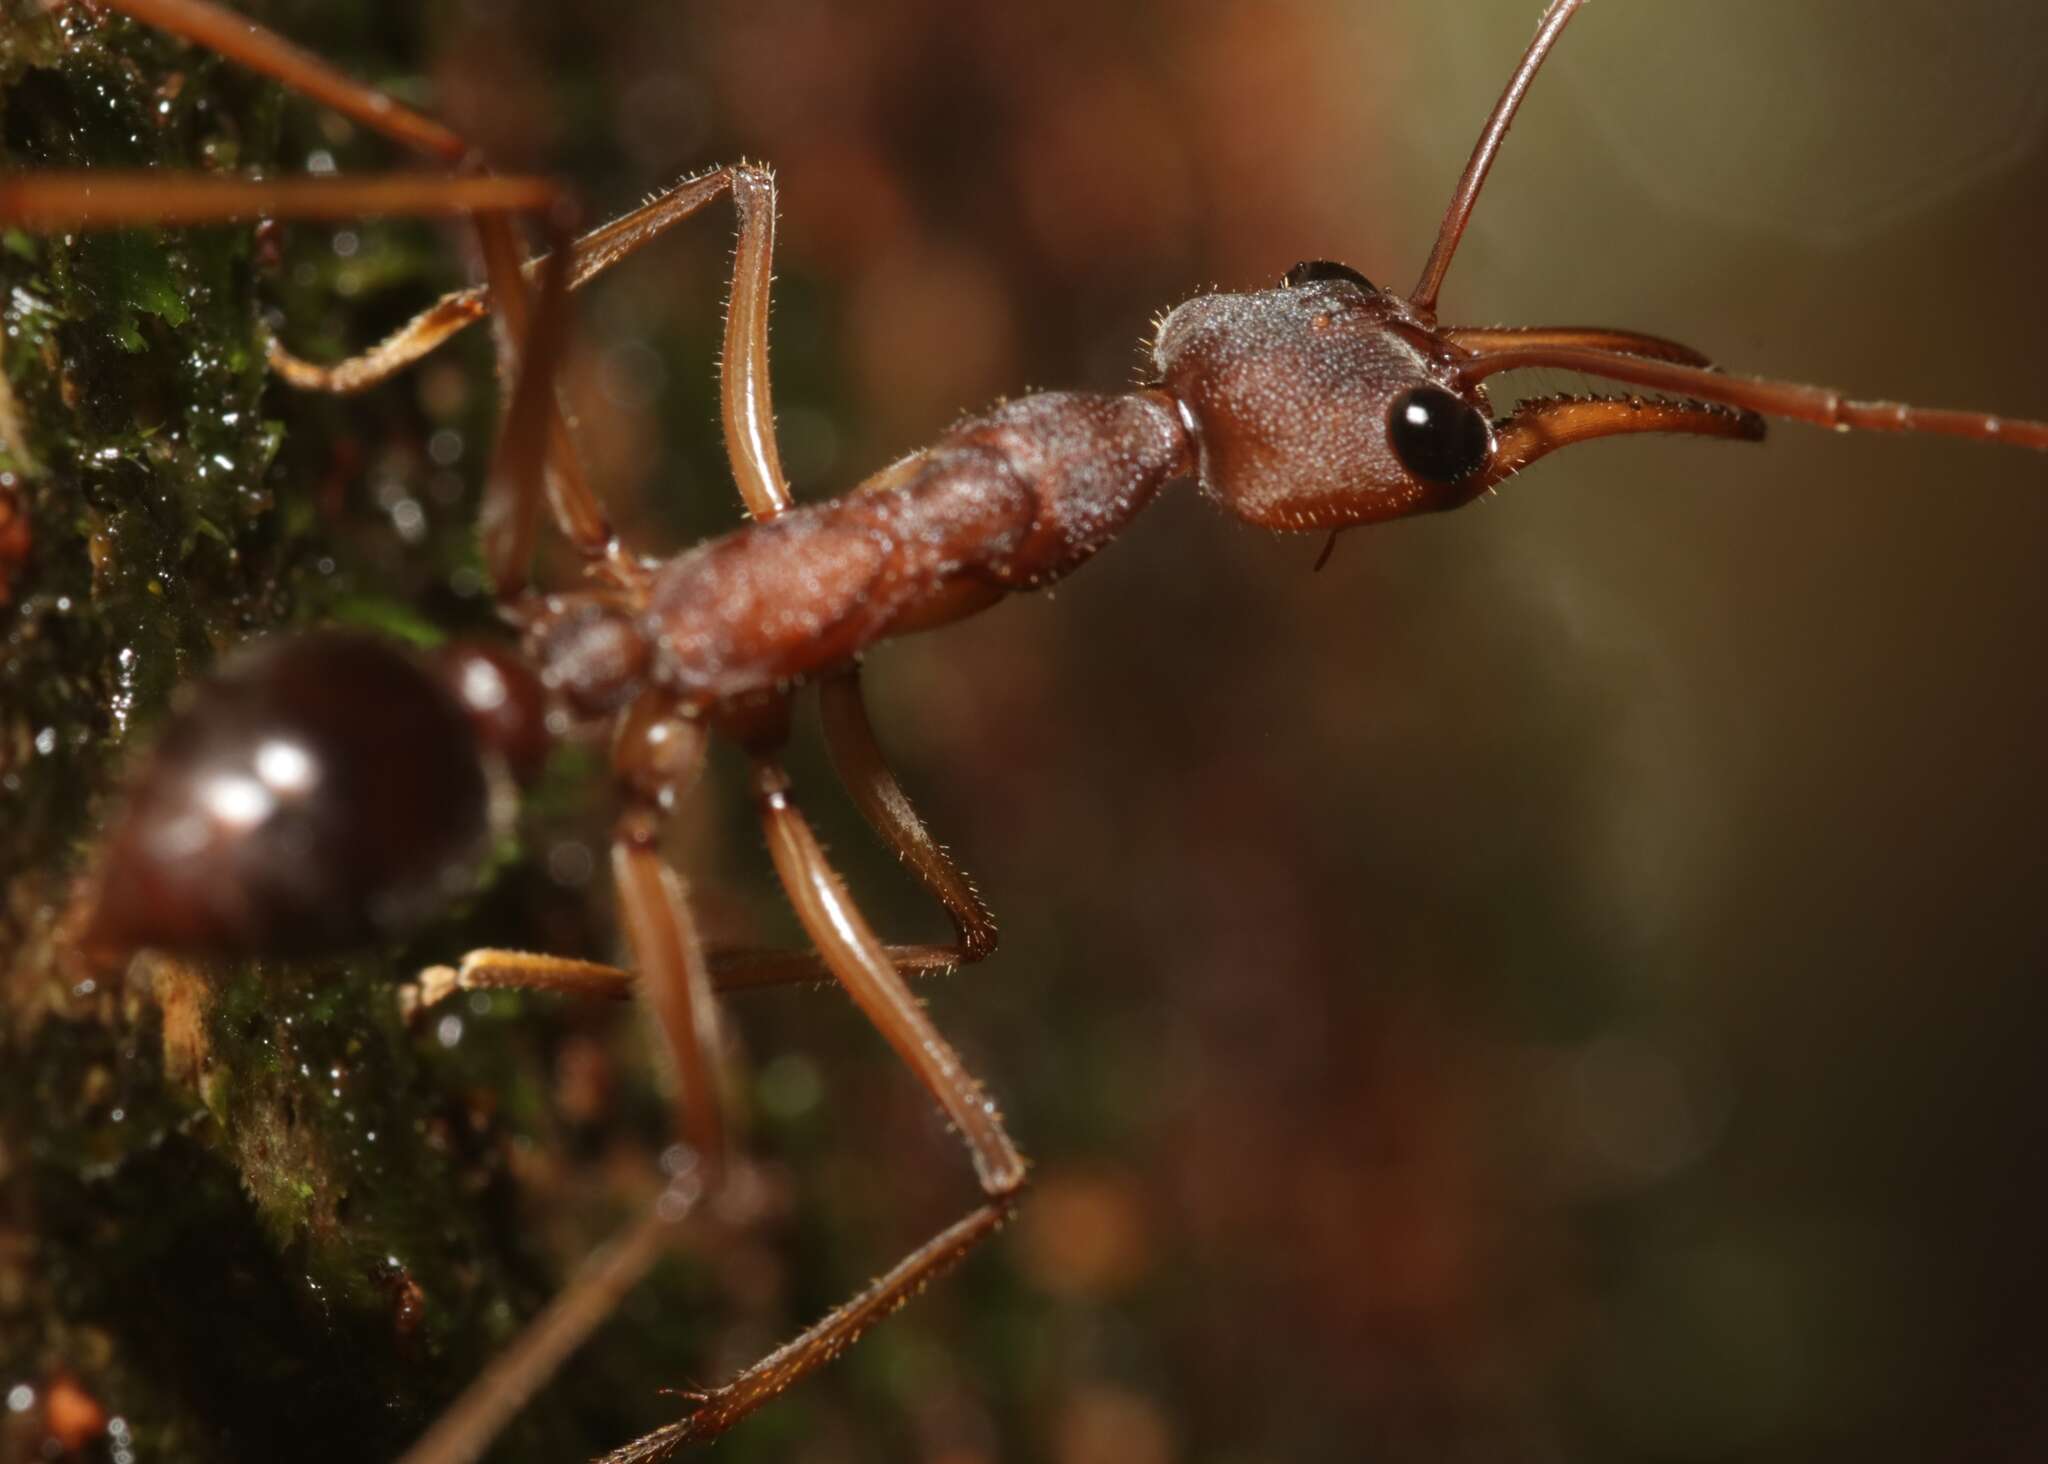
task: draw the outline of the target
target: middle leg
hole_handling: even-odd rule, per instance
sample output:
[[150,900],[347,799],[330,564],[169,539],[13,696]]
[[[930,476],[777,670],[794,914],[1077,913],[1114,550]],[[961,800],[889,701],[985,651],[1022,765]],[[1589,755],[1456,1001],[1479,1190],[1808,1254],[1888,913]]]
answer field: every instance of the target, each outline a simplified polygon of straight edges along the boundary
[[[990,956],[998,943],[996,922],[969,876],[932,834],[905,793],[882,752],[867,712],[857,664],[827,677],[819,688],[825,738],[835,771],[876,834],[891,847],[947,915],[956,932],[953,943],[891,943],[880,947],[894,970],[905,976],[942,975]],[[481,948],[467,952],[457,965],[429,967],[405,996],[409,1010],[424,1009],[459,992],[503,988],[550,990],[597,998],[626,999],[632,995],[633,974],[615,966],[507,949]],[[818,951],[735,946],[707,952],[713,985],[721,991],[834,980],[834,974]]]
[[[1026,1180],[1026,1164],[1005,1131],[996,1106],[908,989],[891,950],[876,939],[792,798],[788,776],[778,760],[757,754],[753,778],[760,818],[780,880],[820,956],[820,968],[840,982],[940,1105],[967,1146],[985,1200],[810,1328],[715,1389],[686,1394],[696,1404],[686,1416],[604,1457],[600,1464],[652,1464],[688,1444],[711,1440],[840,1354],[998,1229],[1016,1203]],[[642,975],[639,983],[615,967],[511,952],[473,952],[459,973],[442,968],[422,979],[424,999],[494,985],[535,986],[613,996],[627,996],[638,984],[658,1017],[681,1080],[679,1121],[692,1146],[707,1156],[706,1177],[715,1185],[723,1142],[712,1081],[716,1058],[708,966],[698,951],[679,883],[651,849],[651,827],[659,792],[688,782],[702,755],[696,724],[673,725],[651,702],[621,728],[621,772],[639,810],[628,809],[616,858],[624,923]],[[980,904],[956,870],[956,898],[977,912]],[[527,1351],[523,1338],[510,1356]]]
[[985,1201],[914,1251],[856,1296],[792,1340],[715,1389],[693,1395],[697,1405],[687,1416],[605,1457],[601,1464],[645,1464],[666,1458],[684,1444],[712,1439],[853,1345],[871,1326],[894,1312],[998,1228],[1014,1206],[1025,1181],[1026,1165],[1005,1131],[995,1105],[910,992],[827,860],[810,826],[791,799],[788,775],[774,757],[757,753],[753,778],[760,816],[781,883],[826,964],[951,1119],[970,1152]]
[[[953,944],[890,945],[885,948],[896,971],[911,975],[944,974],[992,955],[997,945],[997,923],[970,877],[931,832],[909,799],[883,753],[866,708],[858,663],[826,676],[820,687],[820,708],[826,744],[835,772],[871,828],[895,853],[947,915],[956,932]],[[738,948],[711,952],[712,972],[721,990],[828,980],[833,976],[817,950],[802,951]]]
[[752,777],[759,813],[776,871],[807,935],[816,945],[827,967],[940,1104],[966,1144],[983,1188],[992,1197],[1008,1195],[1022,1184],[1025,1165],[1003,1129],[996,1107],[910,991],[825,855],[809,823],[793,801],[788,774],[776,758],[757,756]]

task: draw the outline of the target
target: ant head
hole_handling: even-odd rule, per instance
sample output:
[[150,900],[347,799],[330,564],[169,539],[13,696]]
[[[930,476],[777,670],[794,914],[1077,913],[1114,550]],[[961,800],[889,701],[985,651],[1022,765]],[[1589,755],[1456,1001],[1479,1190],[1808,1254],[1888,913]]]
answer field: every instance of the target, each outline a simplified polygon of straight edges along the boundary
[[1165,388],[1180,402],[1198,443],[1201,486],[1239,517],[1281,531],[1335,528],[1459,506],[1482,488],[1496,447],[1484,393],[1457,380],[1457,356],[1406,303],[1343,265],[1314,261],[1295,266],[1275,290],[1198,297],[1169,312],[1160,326],[1153,354]]
[[[1838,424],[1849,421],[1826,392],[1725,378],[1694,350],[1641,333],[1568,327],[1517,329],[1440,327],[1435,316],[1439,292],[1489,170],[1535,72],[1583,0],[1551,0],[1533,40],[1485,125],[1452,197],[1420,280],[1406,299],[1375,287],[1354,269],[1324,261],[1296,265],[1274,290],[1191,299],[1162,320],[1153,353],[1162,384],[1177,400],[1198,449],[1202,487],[1243,519],[1274,529],[1333,529],[1461,505],[1559,447],[1625,433],[1670,432],[1752,439],[1763,436],[1762,410]],[[1527,399],[1496,422],[1480,383],[1495,372],[1535,366],[1561,367],[1682,396],[1564,396]],[[1899,428],[1899,416],[1865,412],[1874,425]],[[1947,431],[1981,425],[1948,419]]]

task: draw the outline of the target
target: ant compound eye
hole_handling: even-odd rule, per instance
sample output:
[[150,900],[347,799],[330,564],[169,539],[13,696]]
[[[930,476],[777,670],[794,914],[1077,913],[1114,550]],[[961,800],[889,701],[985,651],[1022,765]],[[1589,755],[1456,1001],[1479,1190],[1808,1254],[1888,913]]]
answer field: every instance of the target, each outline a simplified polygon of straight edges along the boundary
[[1482,412],[1446,390],[1431,385],[1411,389],[1395,399],[1388,420],[1389,439],[1397,457],[1411,474],[1429,483],[1448,484],[1471,475],[1487,462],[1492,452],[1491,430]]
[[1299,262],[1286,272],[1281,281],[1283,287],[1291,288],[1318,281],[1335,280],[1349,281],[1369,293],[1375,292],[1375,287],[1358,271],[1344,264],[1325,260]]

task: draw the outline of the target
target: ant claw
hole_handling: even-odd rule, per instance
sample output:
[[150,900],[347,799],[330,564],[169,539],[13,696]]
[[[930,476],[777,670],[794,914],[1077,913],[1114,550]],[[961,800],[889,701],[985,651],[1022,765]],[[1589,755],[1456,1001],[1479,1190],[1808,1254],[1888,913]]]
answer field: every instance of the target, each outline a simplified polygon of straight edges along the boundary
[[421,970],[416,980],[400,987],[397,996],[402,1019],[409,1023],[425,1011],[453,995],[460,988],[460,974],[455,968],[445,965],[436,965]]
[[688,1400],[693,1406],[685,1416],[597,1460],[594,1464],[652,1464],[669,1458],[684,1445],[714,1438],[736,1419],[721,1406],[729,1400],[732,1390],[729,1385],[710,1390],[661,1388],[662,1395]]

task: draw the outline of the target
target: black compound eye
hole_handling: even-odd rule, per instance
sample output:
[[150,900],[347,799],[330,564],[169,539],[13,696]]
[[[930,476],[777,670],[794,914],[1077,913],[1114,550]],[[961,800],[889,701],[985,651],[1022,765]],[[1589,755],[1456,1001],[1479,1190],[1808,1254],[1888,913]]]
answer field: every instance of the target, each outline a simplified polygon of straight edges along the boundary
[[1492,449],[1490,427],[1481,412],[1448,391],[1434,386],[1421,386],[1403,393],[1394,400],[1388,419],[1389,440],[1402,465],[1416,477],[1430,483],[1449,484],[1471,475],[1488,462]]
[[1282,278],[1282,286],[1290,288],[1318,281],[1333,280],[1345,280],[1353,283],[1370,293],[1376,288],[1358,271],[1344,264],[1325,260],[1314,260],[1297,263]]

